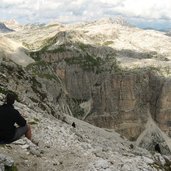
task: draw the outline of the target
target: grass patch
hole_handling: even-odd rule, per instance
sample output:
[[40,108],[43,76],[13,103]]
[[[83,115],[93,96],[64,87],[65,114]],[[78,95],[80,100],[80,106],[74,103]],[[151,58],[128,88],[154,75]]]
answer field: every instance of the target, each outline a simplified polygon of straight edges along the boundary
[[78,45],[81,50],[83,51],[87,50],[85,49],[89,47],[89,45],[85,44],[80,42]]
[[107,41],[103,43],[104,46],[108,46],[114,43],[113,41]]
[[49,24],[51,25],[47,25],[46,28],[51,28],[52,27],[59,26],[59,24]]
[[17,167],[14,165],[10,166],[12,167],[9,166],[5,166],[5,171],[18,171]]
[[84,70],[87,71],[92,71],[97,73],[98,74],[102,72],[114,72],[112,71],[116,72],[120,71],[120,68],[117,61],[115,57],[107,57],[104,59],[103,59],[99,57],[97,57],[91,56],[87,54],[87,55],[82,57],[80,56],[81,57],[76,57],[65,59],[66,63],[69,65],[77,64],[78,65]]
[[47,50],[47,52],[54,53],[61,53],[67,51],[67,50],[65,45],[60,45],[55,49],[51,50]]
[[43,67],[45,67],[48,63],[44,61],[37,61],[34,63],[32,63],[27,66],[26,65],[26,70],[30,70],[34,68],[35,67],[40,67],[38,68]]
[[37,61],[37,62],[30,64],[25,68],[29,71],[31,71],[31,72],[33,76],[38,76],[40,78],[44,78],[48,80],[54,80],[59,81],[56,75],[51,71],[50,73],[49,68],[51,68],[51,66],[49,65],[50,64],[44,61]]
[[99,67],[102,63],[101,57],[100,59],[99,57],[97,58],[93,57],[89,55],[82,57],[76,57],[65,59],[66,63],[69,65],[77,64],[81,66],[82,69],[89,71],[94,71],[94,69]]

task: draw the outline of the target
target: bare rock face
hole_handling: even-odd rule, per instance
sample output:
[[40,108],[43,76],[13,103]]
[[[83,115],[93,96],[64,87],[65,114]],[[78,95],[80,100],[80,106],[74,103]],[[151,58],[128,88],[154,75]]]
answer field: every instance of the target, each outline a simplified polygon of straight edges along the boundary
[[[53,88],[53,86],[47,86],[51,83],[43,80],[44,90],[48,91],[52,95],[48,96],[52,103],[56,101],[58,105],[59,100],[55,100],[60,96],[60,90],[65,89],[65,99],[68,105],[68,108],[75,117],[86,121],[96,126],[104,128],[114,129],[122,135],[130,140],[134,141],[138,139],[146,129],[149,119],[152,118],[160,128],[164,132],[168,135],[170,134],[169,120],[170,120],[169,106],[170,102],[169,98],[170,96],[170,80],[156,74],[153,70],[141,69],[135,71],[131,70],[127,71],[121,70],[114,72],[110,70],[105,71],[102,65],[102,70],[98,70],[98,66],[92,68],[92,64],[96,65],[92,59],[89,61],[85,61],[84,54],[82,62],[78,57],[81,53],[62,51],[57,53],[48,51],[42,53],[41,56],[45,63],[40,67],[37,63],[35,71],[33,65],[32,72],[37,71],[44,73],[49,69],[45,67],[48,64],[53,70],[54,74],[58,76],[62,85],[60,89]],[[153,134],[158,135],[147,146],[145,136],[141,140],[140,146],[149,149],[154,149],[156,143],[158,143],[157,139],[160,139],[162,143],[166,143],[166,149],[170,150],[163,134],[160,134],[158,129],[154,133],[150,133],[147,137],[149,137]],[[88,68],[86,62],[90,62]],[[165,154],[167,150],[162,150]],[[75,58],[73,54],[77,54]],[[63,105],[63,102],[59,104]]]
[[169,129],[171,125],[171,80],[169,79],[167,79],[164,83],[162,87],[162,90],[160,96],[158,100],[158,107],[159,109],[156,115],[156,118],[155,119],[159,125],[161,129],[165,131],[170,135],[170,129]]
[[[59,112],[61,115],[65,110],[65,113],[73,113],[74,116],[86,121],[96,126],[115,130],[130,140],[137,140],[139,146],[149,149],[155,148],[155,144],[158,143],[163,147],[162,153],[167,154],[170,150],[169,144],[165,134],[170,135],[170,128],[169,124],[170,118],[170,111],[169,107],[170,101],[170,95],[171,83],[169,79],[165,79],[147,70],[141,70],[134,72],[128,72],[124,71],[120,72],[112,73],[107,72],[99,73],[82,69],[79,65],[65,65],[57,67],[58,65],[54,66],[56,73],[60,73],[59,75],[60,79],[56,81],[52,75],[45,74],[47,69],[49,68],[37,66],[35,67],[39,67],[40,77],[35,78],[30,75],[20,68],[18,68],[15,64],[7,65],[3,61],[1,64],[1,73],[0,77],[1,83],[1,91],[5,91],[5,85],[7,85],[19,94],[27,104],[34,106],[37,108],[37,105],[52,114],[58,117]],[[153,132],[148,132],[146,127],[147,127],[150,118],[160,127]],[[8,72],[9,67],[16,72],[10,76]],[[151,135],[156,135],[154,139],[149,142],[150,137],[154,137]],[[56,103],[56,108],[52,112],[52,108]],[[35,72],[34,66],[30,71]],[[64,88],[67,96],[64,97]],[[51,78],[51,79],[44,78],[45,76]],[[22,85],[23,86],[17,86],[17,84]],[[26,92],[22,95],[23,91]],[[162,129],[163,133],[160,132]],[[40,104],[45,106],[40,106]]]
[[149,93],[149,79],[148,72],[140,73],[126,73],[124,76],[122,73],[110,74],[105,74],[97,75],[90,72],[85,72],[80,69],[74,70],[71,66],[71,69],[66,69],[66,82],[67,90],[71,98],[77,100],[88,101],[92,98],[91,109],[86,116],[86,112],[82,118],[90,123],[100,127],[115,129],[120,133],[128,138],[132,139],[136,139],[142,131],[146,122],[148,118],[147,116]]
[[[137,140],[139,145],[149,150],[151,149],[155,150],[155,145],[159,143],[162,149],[162,153],[165,154],[170,153],[170,147],[166,137],[170,135],[170,113],[171,81],[154,73],[156,72],[145,70],[140,70],[136,72],[130,72],[116,73],[112,74],[108,73],[96,74],[92,72],[87,72],[78,67],[70,66],[66,67],[65,76],[64,75],[67,90],[70,98],[77,102],[73,105],[77,106],[83,110],[74,110],[79,113],[76,117],[80,118],[90,123],[99,127],[113,129],[120,133],[123,136],[131,140]],[[150,121],[154,122],[153,127],[155,124],[155,129],[149,128],[148,126]],[[148,127],[148,132],[146,127]]]
[[4,23],[0,22],[0,32],[1,32],[5,33],[15,31],[7,27]]
[[113,129],[120,133],[122,136],[126,137],[130,140],[136,140],[138,145],[151,151],[155,151],[156,145],[160,145],[160,152],[163,154],[170,154],[171,150],[170,143],[170,119],[170,112],[171,82],[170,80],[158,75],[154,72],[141,70],[136,72],[124,73],[107,74],[104,73],[99,75],[92,72],[86,72],[80,69],[81,68],[73,69],[71,66],[66,68],[66,78],[65,80],[68,93],[71,98],[78,102],[78,106],[83,109],[81,116],[76,116],[90,123],[99,127]]

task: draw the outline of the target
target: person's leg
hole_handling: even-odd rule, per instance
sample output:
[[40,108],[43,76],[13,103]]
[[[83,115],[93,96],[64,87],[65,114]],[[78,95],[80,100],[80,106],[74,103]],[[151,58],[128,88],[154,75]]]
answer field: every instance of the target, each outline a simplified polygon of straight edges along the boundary
[[[16,128],[15,134],[13,140],[12,138],[11,142],[15,141],[19,139],[24,135],[26,135],[26,133],[30,130],[30,126],[26,124],[24,127],[20,127]],[[29,136],[29,138],[30,138],[30,137]]]
[[25,137],[27,137],[30,141],[32,137],[32,135],[31,129],[30,125],[26,125],[28,126],[27,132],[25,133]]

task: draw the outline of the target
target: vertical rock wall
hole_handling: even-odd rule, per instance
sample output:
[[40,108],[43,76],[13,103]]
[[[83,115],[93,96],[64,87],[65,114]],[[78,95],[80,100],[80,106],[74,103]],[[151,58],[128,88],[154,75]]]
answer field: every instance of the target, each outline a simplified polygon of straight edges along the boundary
[[155,72],[146,70],[140,70],[136,72],[125,72],[112,74],[106,73],[95,74],[92,72],[88,72],[84,71],[80,68],[75,66],[67,66],[65,72],[65,84],[70,98],[80,101],[78,102],[79,107],[83,106],[82,104],[91,101],[88,107],[92,109],[87,113],[84,113],[81,118],[94,125],[100,127],[114,129],[122,135],[126,137],[131,140],[136,140],[139,136],[145,129],[146,124],[149,119],[149,115],[160,128],[163,131],[168,135],[171,135],[170,129],[171,123],[171,80],[158,75]]

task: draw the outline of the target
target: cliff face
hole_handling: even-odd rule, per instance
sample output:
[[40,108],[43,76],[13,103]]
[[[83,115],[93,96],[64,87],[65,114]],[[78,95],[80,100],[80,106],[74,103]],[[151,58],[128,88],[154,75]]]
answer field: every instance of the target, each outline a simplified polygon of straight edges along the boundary
[[76,67],[71,67],[71,69],[67,68],[65,77],[66,87],[70,97],[76,101],[80,102],[79,105],[85,110],[81,117],[85,120],[99,127],[111,128],[116,130],[128,138],[132,139],[136,139],[144,129],[144,126],[148,119],[149,104],[150,94],[149,75],[149,71],[145,71],[134,73],[122,73],[110,74],[106,73],[97,75],[93,73],[89,72],[82,71],[81,69],[73,69]]
[[171,135],[170,122],[171,111],[170,108],[171,103],[170,100],[171,81],[157,74],[151,70],[139,70],[130,72],[114,73],[112,74],[108,73],[96,74],[92,72],[87,72],[78,67],[72,66],[67,66],[65,72],[64,78],[69,96],[69,99],[73,101],[73,103],[69,103],[72,111],[75,116],[99,127],[113,129],[120,133],[123,136],[130,140],[137,141],[137,144],[150,150],[154,147],[158,142],[164,153],[168,153],[170,149],[170,139],[166,138],[166,137]]
[[148,86],[148,81],[149,81],[147,73],[141,74],[143,75],[137,74],[128,74],[124,76],[120,74],[105,75],[101,78],[102,82],[98,87],[98,85],[94,87],[93,97],[93,114],[86,118],[86,120],[97,125],[101,127],[103,126],[109,128],[113,128],[128,138],[136,139],[136,138],[141,132],[144,128],[144,124],[147,120],[148,100],[148,95],[149,91]]
[[[99,127],[114,129],[122,135],[131,140],[136,140],[146,128],[146,124],[151,117],[161,129],[163,131],[168,135],[170,135],[170,116],[169,107],[170,103],[169,99],[170,95],[170,83],[169,78],[166,78],[159,74],[157,74],[157,70],[151,68],[131,69],[119,69],[117,63],[113,60],[106,59],[106,61],[98,58],[92,59],[90,55],[95,55],[96,48],[94,48],[93,52],[86,56],[86,53],[67,51],[65,45],[63,51],[51,52],[48,51],[39,53],[39,57],[46,62],[45,64],[50,66],[54,74],[58,76],[66,92],[65,98],[70,109],[74,116]],[[35,65],[37,67],[36,71],[39,70],[45,72],[46,70],[43,66],[39,67]],[[112,55],[113,53],[108,48],[107,54]],[[37,54],[37,52],[33,55]]]
[[159,97],[157,103],[157,109],[155,117],[155,121],[156,121],[161,129],[165,131],[170,135],[171,135],[170,129],[171,123],[171,81],[170,79],[166,79],[168,80],[165,80],[163,84],[162,85],[162,86]]

